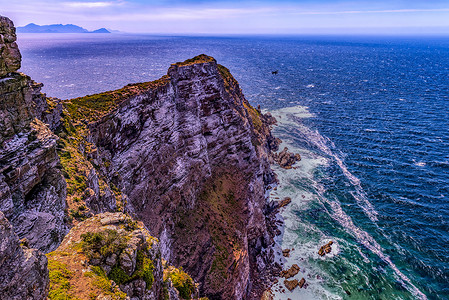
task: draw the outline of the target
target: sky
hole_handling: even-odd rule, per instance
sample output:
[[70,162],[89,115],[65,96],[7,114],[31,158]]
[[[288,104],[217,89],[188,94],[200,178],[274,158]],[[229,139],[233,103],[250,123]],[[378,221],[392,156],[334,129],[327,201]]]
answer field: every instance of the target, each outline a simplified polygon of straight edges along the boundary
[[125,32],[167,34],[365,34],[449,34],[449,0],[372,0],[368,1],[346,0],[257,0],[215,1],[191,0],[73,0],[0,0],[0,15],[4,15],[12,19],[16,26],[23,26],[29,23],[35,23],[40,25],[55,24],[75,24],[91,30],[104,27]]

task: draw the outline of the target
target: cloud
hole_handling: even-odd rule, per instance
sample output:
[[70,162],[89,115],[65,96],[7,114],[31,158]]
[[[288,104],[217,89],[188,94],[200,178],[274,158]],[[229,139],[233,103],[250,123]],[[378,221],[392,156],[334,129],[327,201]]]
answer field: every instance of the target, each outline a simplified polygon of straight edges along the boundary
[[384,10],[362,10],[340,11],[303,11],[293,12],[293,14],[302,15],[332,15],[355,14],[369,14],[392,13],[406,13],[429,12],[449,12],[449,8],[440,8],[438,9],[406,9]]
[[119,5],[122,3],[120,2],[105,2],[100,1],[96,2],[64,2],[63,5],[68,7],[75,8],[102,8]]

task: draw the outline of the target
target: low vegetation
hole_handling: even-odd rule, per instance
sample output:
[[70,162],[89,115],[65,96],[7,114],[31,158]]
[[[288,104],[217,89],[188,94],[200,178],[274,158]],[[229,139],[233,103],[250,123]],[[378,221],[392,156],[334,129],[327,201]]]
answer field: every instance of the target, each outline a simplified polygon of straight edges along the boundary
[[67,265],[52,259],[48,259],[48,264],[50,283],[50,289],[49,293],[48,298],[52,300],[75,300],[79,299],[73,296],[72,296],[70,292],[71,288],[70,280],[74,274],[67,269]]
[[128,237],[118,233],[118,231],[110,229],[100,232],[88,232],[81,235],[82,243],[81,241],[82,249],[86,256],[90,259],[98,259],[112,255],[114,253],[120,253],[127,245]]
[[178,290],[179,294],[182,299],[191,299],[192,294],[195,290],[195,284],[192,278],[186,273],[182,269],[178,269],[171,267],[167,268],[169,269],[164,270],[164,281],[170,279],[174,287]]

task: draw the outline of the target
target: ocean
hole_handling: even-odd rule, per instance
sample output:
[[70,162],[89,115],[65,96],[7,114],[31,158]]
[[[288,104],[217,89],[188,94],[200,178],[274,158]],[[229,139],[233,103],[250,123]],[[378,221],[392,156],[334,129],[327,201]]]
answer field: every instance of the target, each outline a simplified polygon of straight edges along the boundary
[[[23,57],[21,71],[45,85],[43,89],[49,96],[66,99],[119,88],[129,83],[155,80],[165,74],[170,64],[203,53],[215,57],[219,63],[228,67],[241,86],[246,97],[252,104],[272,113],[279,121],[273,132],[284,141],[282,145],[301,154],[302,160],[294,170],[275,169],[281,181],[277,190],[272,192],[273,197],[292,197],[292,203],[281,211],[280,217],[285,223],[278,240],[282,248],[294,248],[288,258],[277,255],[288,269],[294,262],[300,266],[299,278],[306,278],[306,287],[283,293],[277,284],[273,288],[276,299],[449,299],[449,37],[303,36],[178,37],[116,34],[105,35],[67,34],[19,34],[18,41]],[[319,247],[333,240],[332,252],[322,257],[318,255]]]

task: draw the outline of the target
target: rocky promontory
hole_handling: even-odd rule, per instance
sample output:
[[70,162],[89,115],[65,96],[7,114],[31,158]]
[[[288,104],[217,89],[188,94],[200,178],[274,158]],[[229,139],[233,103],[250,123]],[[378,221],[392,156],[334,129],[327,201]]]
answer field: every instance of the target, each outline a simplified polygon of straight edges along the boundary
[[[274,160],[285,161],[289,166],[299,158],[283,152],[273,156],[280,142],[271,135],[270,126],[276,121],[269,114],[265,115],[250,105],[230,71],[210,56],[202,55],[171,65],[166,75],[155,81],[127,85],[121,89],[64,101],[48,97],[40,92],[42,86],[16,70],[20,67],[20,54],[15,43],[15,32],[11,21],[1,16],[0,29],[2,47],[0,62],[0,210],[11,224],[8,230],[27,240],[28,246],[47,253],[50,273],[49,299],[57,299],[61,295],[68,295],[74,299],[167,299],[206,297],[210,299],[258,299],[275,273],[272,269],[275,228],[269,220],[265,190],[277,180],[269,165]],[[34,255],[41,277],[20,288],[25,291],[31,286],[45,297],[48,286],[46,259],[38,250],[21,250]],[[17,255],[0,255],[0,262],[21,261],[17,237],[11,237]],[[0,269],[3,289],[10,290],[18,284]],[[23,269],[30,274],[36,271]]]

